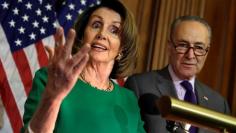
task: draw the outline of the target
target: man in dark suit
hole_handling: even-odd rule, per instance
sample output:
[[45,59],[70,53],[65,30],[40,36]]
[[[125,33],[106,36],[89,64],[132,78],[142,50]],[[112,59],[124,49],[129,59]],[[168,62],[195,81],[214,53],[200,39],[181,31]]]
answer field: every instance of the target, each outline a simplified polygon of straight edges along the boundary
[[[181,100],[189,101],[186,98],[189,92],[182,82],[184,81],[192,87],[189,88],[193,88],[190,93],[194,100],[189,102],[223,113],[228,114],[230,113],[230,111],[226,100],[216,92],[199,81],[196,76],[201,70],[207,57],[208,51],[210,47],[211,35],[211,29],[207,22],[203,19],[199,17],[195,16],[183,16],[174,20],[172,24],[169,38],[168,43],[169,61],[169,65],[162,69],[163,70],[158,70],[134,75],[128,78],[124,86],[131,89],[136,93],[140,101],[144,97],[151,99],[152,96],[159,98],[164,95],[172,96]],[[148,133],[162,133],[180,131],[179,126],[179,123],[176,129],[175,122],[167,121],[161,117],[157,110],[150,109],[148,105],[146,106],[142,104],[151,104],[155,101],[149,101],[148,103],[141,103],[141,108],[142,117],[145,123],[145,128]],[[208,133],[211,131],[204,129],[195,127],[188,124],[184,124],[184,127],[181,125],[181,131],[189,130],[190,132],[201,133]]]

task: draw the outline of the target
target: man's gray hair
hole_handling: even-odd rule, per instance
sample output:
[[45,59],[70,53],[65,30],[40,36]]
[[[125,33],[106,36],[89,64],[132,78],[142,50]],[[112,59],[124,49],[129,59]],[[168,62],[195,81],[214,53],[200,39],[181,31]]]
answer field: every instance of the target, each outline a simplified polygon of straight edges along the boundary
[[172,41],[172,36],[174,32],[177,25],[182,22],[187,21],[194,21],[198,22],[202,24],[208,29],[209,37],[209,41],[211,41],[212,33],[211,28],[207,21],[204,19],[198,16],[181,16],[177,18],[172,22],[170,32],[170,38]]

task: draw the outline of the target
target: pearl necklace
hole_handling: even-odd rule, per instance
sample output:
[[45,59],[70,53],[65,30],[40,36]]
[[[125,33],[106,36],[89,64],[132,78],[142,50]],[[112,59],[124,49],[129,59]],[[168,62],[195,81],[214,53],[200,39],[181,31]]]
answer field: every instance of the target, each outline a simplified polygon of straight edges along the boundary
[[109,92],[113,90],[113,84],[111,80],[109,80],[109,84],[107,88],[106,89],[102,88],[98,88],[95,86],[91,85],[91,83],[85,79],[84,73],[82,71],[80,75],[80,76],[83,81],[88,84],[92,87],[97,89],[100,90]]

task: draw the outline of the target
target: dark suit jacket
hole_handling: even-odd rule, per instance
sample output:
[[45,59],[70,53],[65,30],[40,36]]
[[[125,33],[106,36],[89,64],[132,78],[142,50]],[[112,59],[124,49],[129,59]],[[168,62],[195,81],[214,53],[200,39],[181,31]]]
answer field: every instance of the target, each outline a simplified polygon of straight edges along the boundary
[[[161,70],[153,71],[141,74],[137,74],[132,76],[128,78],[125,84],[125,87],[133,90],[137,96],[139,98],[145,94],[150,93],[155,95],[158,97],[165,95],[171,96],[177,98],[177,94],[175,88],[168,70],[168,67],[165,67],[165,68]],[[226,100],[216,92],[202,83],[198,80],[196,78],[195,84],[195,88],[198,101],[198,105],[223,113],[228,114],[230,113],[230,111]],[[154,114],[156,115],[146,113],[142,111],[142,117],[145,123],[145,129],[146,129],[148,133],[164,133],[168,132],[166,128],[166,120],[161,117],[160,114]],[[199,133],[210,133],[210,131],[205,129],[199,129]],[[205,98],[207,96],[208,100]]]

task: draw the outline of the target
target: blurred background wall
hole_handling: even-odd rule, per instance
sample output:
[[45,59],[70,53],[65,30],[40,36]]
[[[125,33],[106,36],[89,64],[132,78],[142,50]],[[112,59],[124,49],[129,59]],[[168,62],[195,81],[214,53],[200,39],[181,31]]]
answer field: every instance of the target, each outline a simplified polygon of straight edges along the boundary
[[135,17],[139,31],[140,56],[138,60],[138,66],[135,72],[138,73],[155,69],[159,69],[167,65],[168,59],[166,50],[167,46],[167,41],[168,33],[170,28],[170,24],[174,18],[184,15],[198,15],[206,19],[209,23],[212,28],[213,36],[209,53],[204,67],[200,74],[198,75],[199,79],[220,93],[228,100],[233,116],[236,116],[236,55],[233,54],[236,52],[236,4],[235,0],[122,0],[133,13]]

